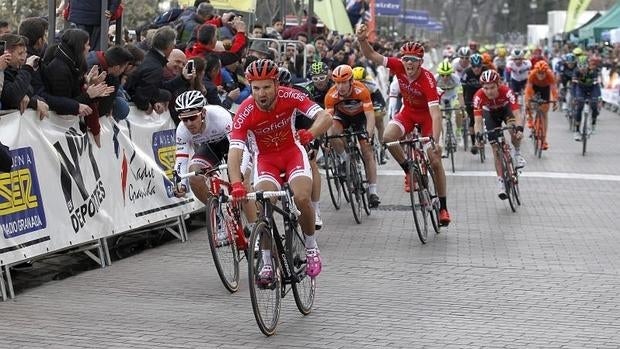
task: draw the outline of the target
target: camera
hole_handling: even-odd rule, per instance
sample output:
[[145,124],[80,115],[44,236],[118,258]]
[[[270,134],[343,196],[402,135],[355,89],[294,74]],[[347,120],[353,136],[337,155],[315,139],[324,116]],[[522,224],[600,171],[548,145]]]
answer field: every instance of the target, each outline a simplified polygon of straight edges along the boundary
[[0,41],[0,55],[3,55],[5,53],[6,45],[6,41]]

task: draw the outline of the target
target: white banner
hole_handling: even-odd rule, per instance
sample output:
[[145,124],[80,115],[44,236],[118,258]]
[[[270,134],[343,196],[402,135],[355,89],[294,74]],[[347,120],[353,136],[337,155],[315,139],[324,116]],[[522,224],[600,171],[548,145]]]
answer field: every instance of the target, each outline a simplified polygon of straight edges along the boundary
[[0,265],[11,264],[19,261],[123,232],[197,210],[203,204],[192,197],[177,199],[172,194],[171,172],[174,166],[175,154],[175,133],[174,124],[168,114],[148,116],[133,108],[128,118],[118,123],[109,118],[101,118],[101,149],[95,144],[91,134],[81,132],[77,117],[52,115],[41,122],[31,110],[21,115],[17,112],[0,117],[0,141],[11,149],[13,166],[11,173],[0,173]]

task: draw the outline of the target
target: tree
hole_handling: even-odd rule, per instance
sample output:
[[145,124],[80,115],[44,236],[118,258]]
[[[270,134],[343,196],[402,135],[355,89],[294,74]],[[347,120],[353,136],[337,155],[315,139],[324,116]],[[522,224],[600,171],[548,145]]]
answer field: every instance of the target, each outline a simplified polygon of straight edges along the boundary
[[47,0],[31,0],[27,1],[19,0],[0,0],[0,18],[5,20],[10,23],[11,29],[16,31],[21,20],[25,18],[32,17],[47,16]]

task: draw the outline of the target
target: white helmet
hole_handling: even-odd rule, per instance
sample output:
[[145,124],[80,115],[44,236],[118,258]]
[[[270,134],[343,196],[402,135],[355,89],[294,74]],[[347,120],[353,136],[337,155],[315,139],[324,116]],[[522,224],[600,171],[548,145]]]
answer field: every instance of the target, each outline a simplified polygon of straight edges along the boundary
[[206,104],[206,99],[200,91],[194,90],[190,90],[179,95],[176,99],[175,108],[178,113],[184,113],[190,111],[194,111],[202,109]]
[[459,48],[458,52],[458,56],[464,58],[468,58],[470,55],[470,51],[469,47],[464,46],[460,48]]
[[523,59],[525,55],[525,51],[521,49],[513,49],[511,53],[512,58],[515,59]]

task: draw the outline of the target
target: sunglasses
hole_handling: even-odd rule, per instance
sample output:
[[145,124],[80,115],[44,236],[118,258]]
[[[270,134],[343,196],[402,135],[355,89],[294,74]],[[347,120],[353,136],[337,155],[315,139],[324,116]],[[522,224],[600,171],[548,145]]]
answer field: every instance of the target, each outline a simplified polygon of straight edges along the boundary
[[317,75],[319,76],[314,76],[311,78],[313,82],[322,82],[326,80],[327,79],[327,75]]
[[199,112],[197,113],[187,117],[184,117],[180,118],[182,122],[192,122],[194,121],[200,116],[201,112]]
[[416,56],[403,56],[402,59],[403,62],[416,62],[421,60],[422,59]]
[[450,77],[453,75],[451,74],[439,74],[440,77],[445,78]]

